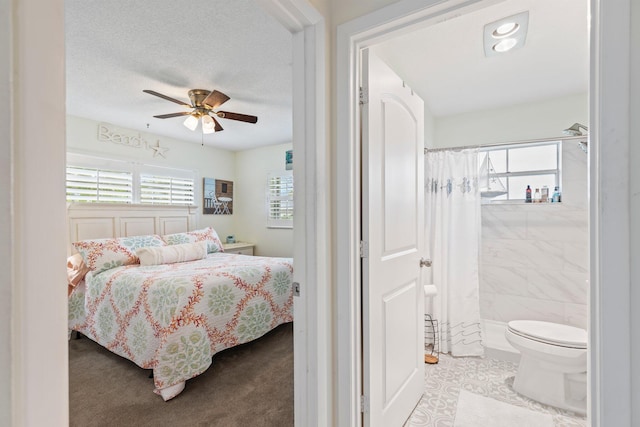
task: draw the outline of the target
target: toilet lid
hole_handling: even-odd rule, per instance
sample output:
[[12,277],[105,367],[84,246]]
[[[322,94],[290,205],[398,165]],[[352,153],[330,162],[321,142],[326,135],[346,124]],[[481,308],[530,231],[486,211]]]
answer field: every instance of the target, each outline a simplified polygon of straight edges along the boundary
[[587,348],[587,332],[583,329],[571,326],[541,321],[517,320],[508,323],[508,327],[512,332],[525,337],[555,345],[577,348]]

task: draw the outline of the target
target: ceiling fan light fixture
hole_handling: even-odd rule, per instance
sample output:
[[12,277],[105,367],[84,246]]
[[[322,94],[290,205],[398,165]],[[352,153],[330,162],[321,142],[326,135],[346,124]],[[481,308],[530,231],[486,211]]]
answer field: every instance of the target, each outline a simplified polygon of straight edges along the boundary
[[193,115],[189,115],[185,120],[183,125],[192,131],[194,131],[195,130],[198,124],[198,118]]
[[204,134],[208,134],[216,132],[215,131],[215,124],[212,118],[212,117],[207,114],[206,114],[202,116],[202,130]]
[[183,124],[192,131],[195,131],[201,118],[202,118],[202,134],[209,134],[215,132],[223,131],[224,129],[217,120],[216,117],[248,123],[257,123],[258,117],[239,113],[223,111],[213,111],[230,99],[228,96],[216,90],[210,91],[202,89],[193,89],[189,91],[190,104],[157,92],[150,90],[143,90],[143,92],[172,102],[192,109],[192,112],[182,112],[158,115],[153,116],[157,118],[162,119],[187,116]]

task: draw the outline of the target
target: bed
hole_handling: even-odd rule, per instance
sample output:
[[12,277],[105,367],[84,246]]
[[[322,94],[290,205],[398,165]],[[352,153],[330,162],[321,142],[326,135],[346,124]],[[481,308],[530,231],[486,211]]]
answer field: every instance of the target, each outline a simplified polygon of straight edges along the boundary
[[108,206],[88,207],[73,205],[69,207],[71,242],[68,269],[70,273],[69,314],[69,329],[79,332],[113,352],[132,361],[140,367],[153,370],[154,391],[166,401],[182,393],[186,381],[204,372],[212,363],[212,356],[220,351],[258,338],[283,323],[292,321],[293,298],[292,287],[293,268],[291,259],[225,254],[214,228],[195,229],[194,213],[187,209],[112,208]]

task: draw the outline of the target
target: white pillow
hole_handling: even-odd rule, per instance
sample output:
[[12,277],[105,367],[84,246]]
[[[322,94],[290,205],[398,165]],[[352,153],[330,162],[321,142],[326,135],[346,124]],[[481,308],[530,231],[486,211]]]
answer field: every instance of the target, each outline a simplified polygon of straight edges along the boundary
[[169,245],[198,242],[201,241],[207,241],[208,245],[208,253],[219,252],[224,252],[222,244],[216,231],[210,227],[204,229],[187,232],[165,235],[161,237],[164,242]]
[[140,260],[140,265],[144,266],[153,265],[177,263],[203,259],[207,256],[207,241],[200,241],[202,242],[189,243],[166,246],[158,247],[145,247],[136,250],[136,255]]

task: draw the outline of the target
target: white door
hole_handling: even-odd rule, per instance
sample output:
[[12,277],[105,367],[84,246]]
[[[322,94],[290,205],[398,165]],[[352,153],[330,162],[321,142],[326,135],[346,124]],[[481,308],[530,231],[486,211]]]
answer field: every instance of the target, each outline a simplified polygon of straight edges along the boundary
[[362,225],[363,245],[368,248],[363,259],[363,360],[364,426],[402,427],[422,396],[424,385],[424,301],[420,262],[424,249],[424,130],[423,103],[385,63],[368,50],[364,50],[362,83],[365,99],[362,110]]

